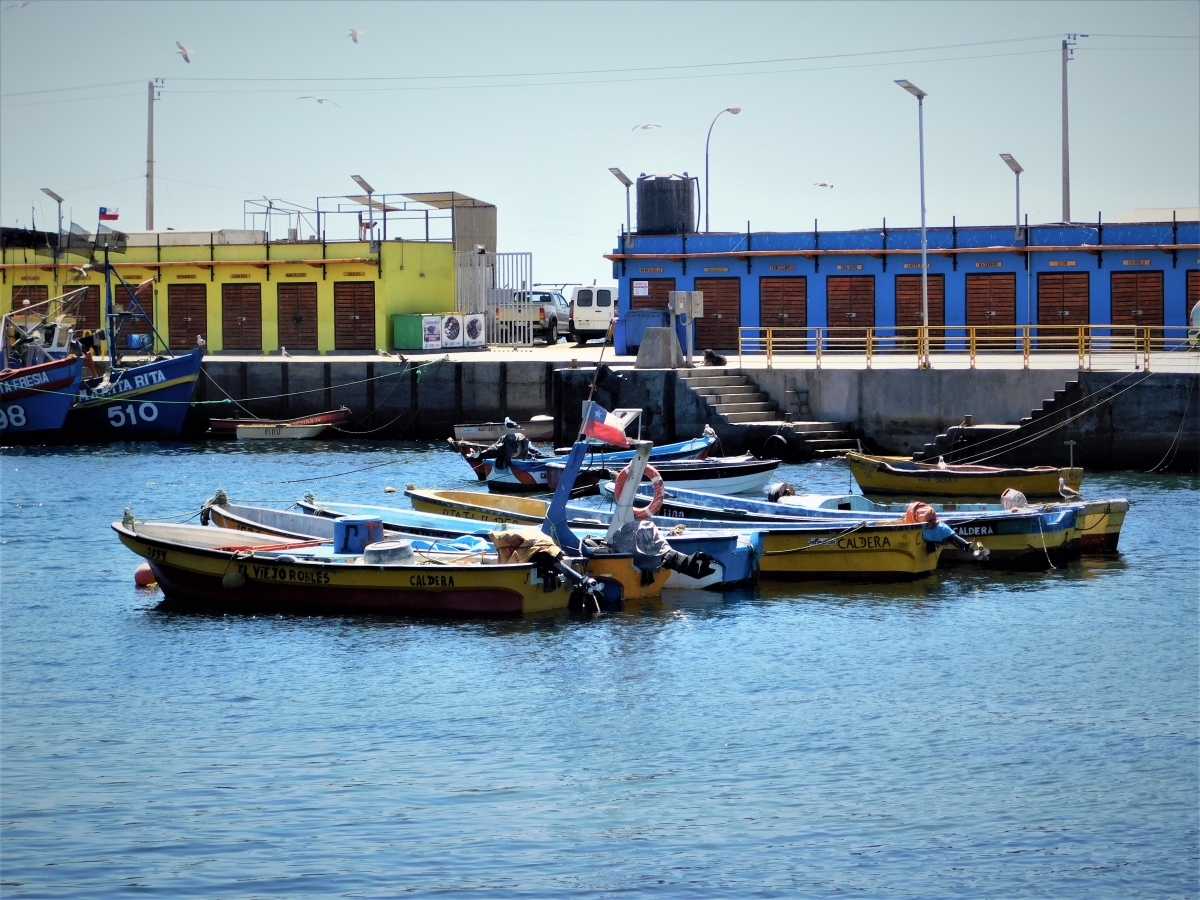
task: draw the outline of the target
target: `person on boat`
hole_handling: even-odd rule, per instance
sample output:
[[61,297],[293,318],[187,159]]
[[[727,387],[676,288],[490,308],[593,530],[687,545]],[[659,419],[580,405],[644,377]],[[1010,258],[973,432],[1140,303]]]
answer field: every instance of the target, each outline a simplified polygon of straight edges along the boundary
[[504,433],[498,441],[478,453],[478,459],[494,459],[496,469],[508,469],[510,461],[514,459],[535,459],[544,458],[543,454],[536,450],[526,436],[521,432],[518,424],[510,418],[506,417],[503,424]]

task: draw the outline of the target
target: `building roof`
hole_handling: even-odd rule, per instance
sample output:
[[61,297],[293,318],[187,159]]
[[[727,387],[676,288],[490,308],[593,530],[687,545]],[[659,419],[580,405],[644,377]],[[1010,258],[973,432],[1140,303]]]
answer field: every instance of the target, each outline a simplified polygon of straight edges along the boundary
[[402,195],[412,200],[440,209],[468,207],[494,207],[494,204],[484,201],[453,191],[445,192],[413,193]]
[[1177,221],[1200,221],[1200,207],[1177,207],[1175,208],[1138,208],[1109,219],[1107,223],[1153,223]]

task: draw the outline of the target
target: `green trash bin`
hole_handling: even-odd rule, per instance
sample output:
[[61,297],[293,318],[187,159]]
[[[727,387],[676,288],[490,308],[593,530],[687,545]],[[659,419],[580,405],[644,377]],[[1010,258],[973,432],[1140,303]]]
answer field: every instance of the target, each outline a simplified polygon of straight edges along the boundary
[[392,315],[393,342],[396,349],[413,351],[428,350],[438,350],[442,348],[441,330],[442,314],[409,314],[409,315]]

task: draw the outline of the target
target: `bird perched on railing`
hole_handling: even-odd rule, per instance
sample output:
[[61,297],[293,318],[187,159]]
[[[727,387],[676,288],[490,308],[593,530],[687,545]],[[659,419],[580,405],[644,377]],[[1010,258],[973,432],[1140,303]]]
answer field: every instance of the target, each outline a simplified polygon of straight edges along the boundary
[[1058,486],[1058,491],[1060,495],[1064,500],[1073,501],[1082,499],[1082,494],[1066,485],[1065,478],[1060,476]]

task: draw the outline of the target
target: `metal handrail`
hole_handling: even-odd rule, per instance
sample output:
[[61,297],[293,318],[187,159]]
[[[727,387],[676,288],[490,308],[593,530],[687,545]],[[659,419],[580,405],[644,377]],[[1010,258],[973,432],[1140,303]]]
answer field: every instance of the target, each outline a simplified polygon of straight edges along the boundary
[[1090,371],[1096,358],[1132,355],[1136,367],[1149,371],[1152,353],[1200,351],[1200,339],[1189,337],[1190,325],[1157,325],[1092,324],[1086,325],[981,325],[837,327],[768,327],[744,326],[739,328],[739,363],[748,355],[765,355],[768,369],[780,358],[810,356],[819,369],[825,356],[859,356],[870,369],[876,357],[913,356],[918,367],[927,366],[932,354],[966,356],[971,368],[976,368],[981,357],[1021,354],[1023,367],[1028,369],[1033,358],[1044,355],[1069,353],[1076,356],[1079,369]]

